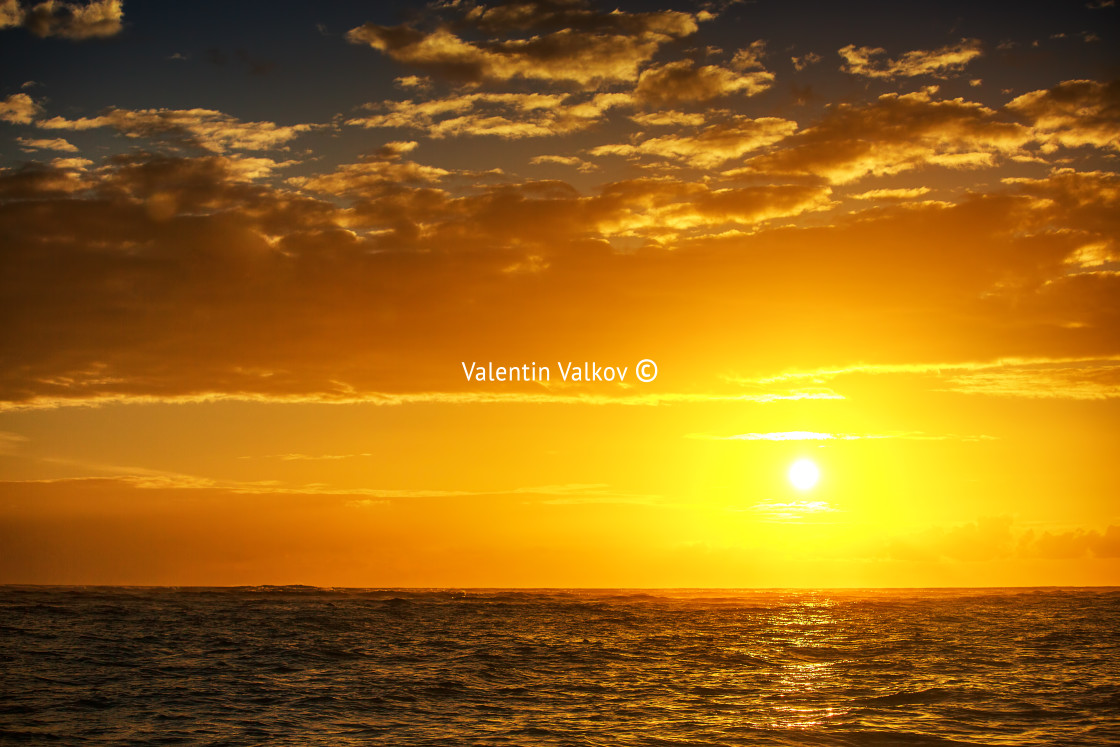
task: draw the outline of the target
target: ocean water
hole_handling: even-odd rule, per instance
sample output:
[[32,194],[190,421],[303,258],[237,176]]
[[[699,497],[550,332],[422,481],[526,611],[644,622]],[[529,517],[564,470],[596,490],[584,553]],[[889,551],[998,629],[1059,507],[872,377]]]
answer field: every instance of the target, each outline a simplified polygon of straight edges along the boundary
[[660,591],[352,590],[280,587],[223,589],[0,587],[0,742],[73,744],[490,745],[1017,745],[1120,744],[1120,590]]

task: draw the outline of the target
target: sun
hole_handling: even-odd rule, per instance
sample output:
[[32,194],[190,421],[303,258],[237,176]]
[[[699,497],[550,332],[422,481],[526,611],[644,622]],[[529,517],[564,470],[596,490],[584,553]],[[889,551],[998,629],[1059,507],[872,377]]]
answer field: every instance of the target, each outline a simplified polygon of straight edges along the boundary
[[788,473],[788,478],[791,484],[796,488],[800,490],[808,490],[815,486],[819,479],[820,475],[819,469],[813,461],[807,458],[801,458],[794,462],[790,467]]

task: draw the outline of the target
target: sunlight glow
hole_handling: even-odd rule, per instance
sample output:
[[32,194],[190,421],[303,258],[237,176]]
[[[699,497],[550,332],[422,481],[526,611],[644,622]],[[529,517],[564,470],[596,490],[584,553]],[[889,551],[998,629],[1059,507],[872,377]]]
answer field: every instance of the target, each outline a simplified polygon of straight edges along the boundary
[[792,485],[799,490],[808,490],[815,486],[819,479],[820,474],[818,468],[812,460],[806,458],[802,458],[794,462],[791,466],[788,473],[788,477]]

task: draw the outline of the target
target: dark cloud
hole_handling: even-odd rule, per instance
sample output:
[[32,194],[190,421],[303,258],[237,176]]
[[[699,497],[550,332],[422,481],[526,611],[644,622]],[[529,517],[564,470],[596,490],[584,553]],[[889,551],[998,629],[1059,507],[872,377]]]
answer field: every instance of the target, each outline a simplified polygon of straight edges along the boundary
[[[958,205],[907,204],[842,218],[814,228],[781,227],[780,221],[829,207],[830,189],[811,185],[736,187],[658,179],[617,181],[588,196],[561,182],[516,182],[489,186],[410,161],[413,145],[390,142],[371,158],[324,175],[291,179],[290,185],[329,196],[324,200],[257,180],[264,158],[128,156],[86,169],[32,165],[0,172],[0,229],[3,235],[0,307],[6,322],[0,396],[8,403],[80,400],[84,398],[224,396],[358,399],[412,392],[462,390],[455,362],[494,348],[545,360],[558,349],[608,350],[617,356],[653,343],[671,356],[691,323],[703,318],[711,336],[742,337],[746,324],[758,338],[741,363],[778,366],[782,348],[767,341],[800,338],[820,365],[836,356],[966,359],[1003,354],[1111,354],[1114,350],[1115,278],[1096,275],[1097,291],[1066,271],[1086,236],[1042,229],[1032,206],[1043,191],[1072,193],[1093,175],[1056,174],[1052,183],[1011,184],[998,194],[971,197]],[[1048,226],[1078,220],[1085,206],[1053,200],[1045,217]],[[695,350],[679,375],[701,375],[707,360]],[[920,350],[899,351],[893,342],[902,331],[923,341]]]
[[22,26],[35,35],[41,37],[58,37],[75,40],[114,36],[122,31],[123,10],[121,0],[91,0],[85,3],[67,2],[60,0],[47,0],[36,3],[21,3],[16,0],[5,0],[0,6],[0,28]]

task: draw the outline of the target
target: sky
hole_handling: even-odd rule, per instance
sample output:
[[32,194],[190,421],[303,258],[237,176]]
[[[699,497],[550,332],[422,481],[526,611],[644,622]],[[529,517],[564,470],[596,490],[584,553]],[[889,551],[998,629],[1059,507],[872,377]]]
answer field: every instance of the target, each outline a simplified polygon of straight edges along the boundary
[[0,1],[0,584],[297,585],[384,587],[890,587],[1120,585],[1120,25],[1115,1],[959,3],[679,2],[602,4],[581,0],[188,3]]

